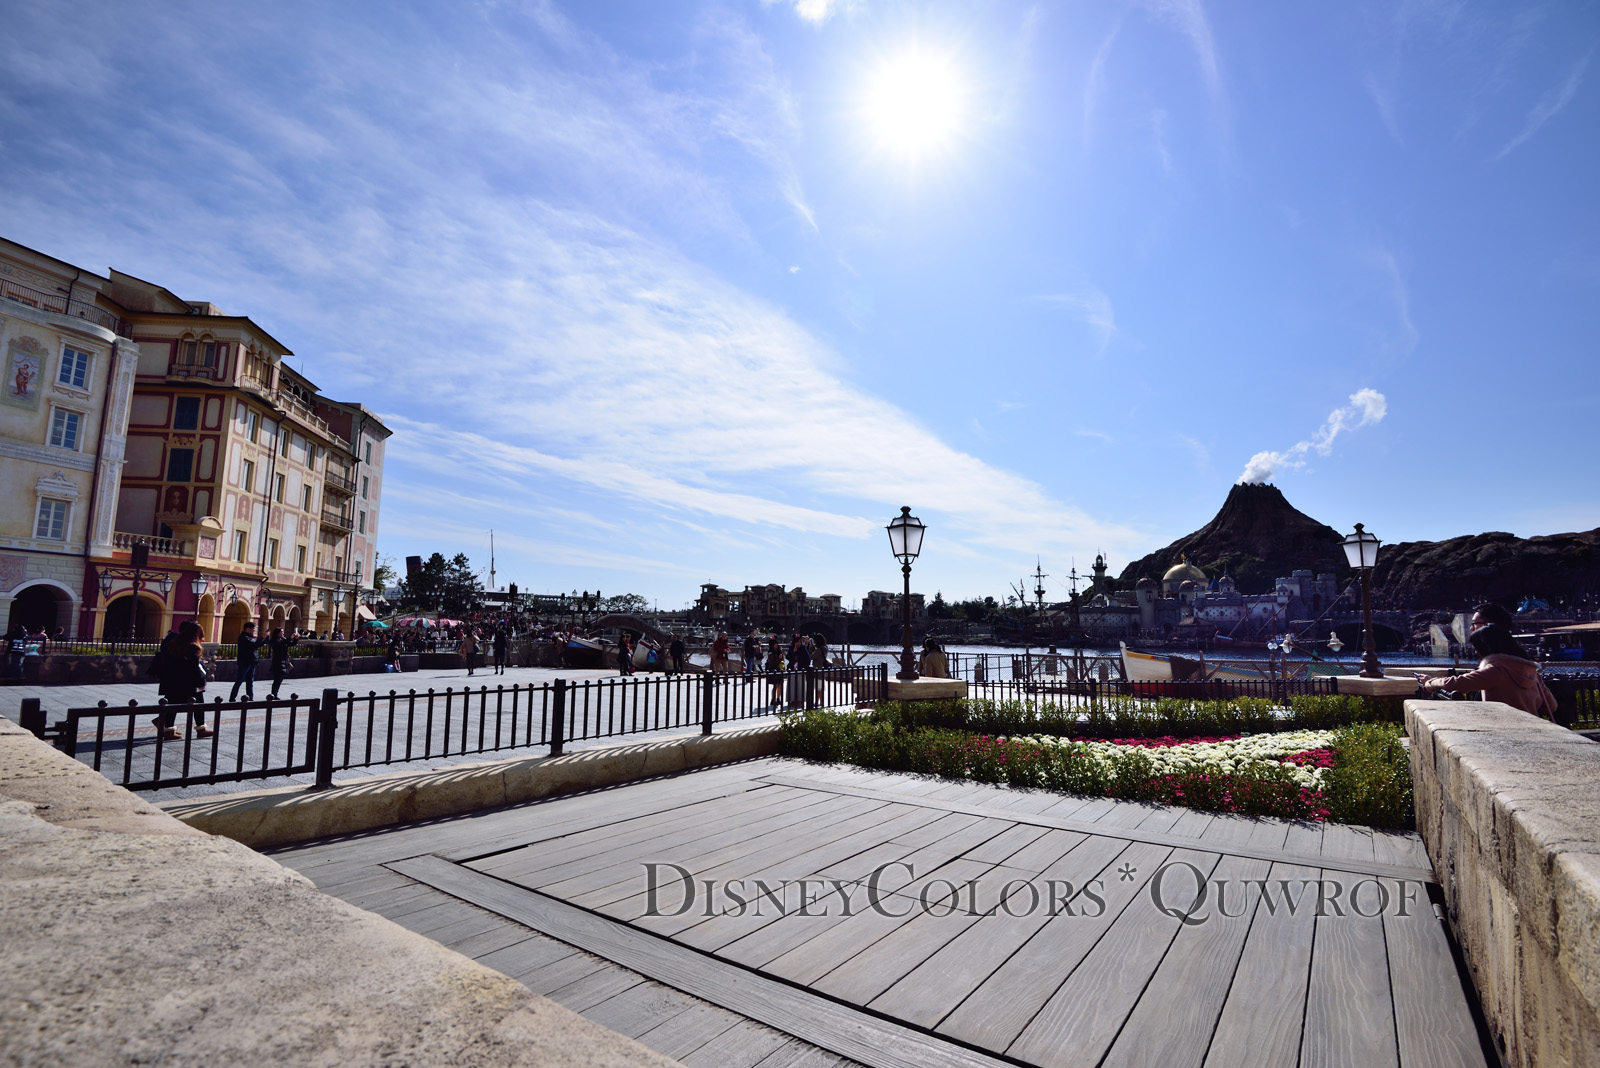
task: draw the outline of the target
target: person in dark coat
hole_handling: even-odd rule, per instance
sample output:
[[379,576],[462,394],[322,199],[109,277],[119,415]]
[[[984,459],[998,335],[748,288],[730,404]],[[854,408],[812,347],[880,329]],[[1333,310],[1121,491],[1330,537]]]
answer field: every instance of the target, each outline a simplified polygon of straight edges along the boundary
[[212,736],[213,729],[205,725],[204,707],[198,704],[202,699],[206,679],[200,626],[193,621],[184,621],[176,632],[168,635],[163,641],[159,653],[159,693],[167,703],[152,721],[166,740],[180,739],[182,735],[175,725],[176,705],[192,705],[189,718],[196,725],[195,734],[199,737]]
[[237,638],[237,674],[231,690],[229,700],[236,701],[242,685],[248,700],[253,700],[253,685],[258,664],[257,650],[264,640],[256,638],[255,621],[246,621]]
[[285,635],[283,627],[275,627],[268,640],[271,659],[270,664],[272,679],[271,698],[275,699],[279,698],[279,691],[286,675],[290,664],[290,650],[293,644],[293,637]]
[[504,674],[507,666],[509,639],[509,635],[507,626],[501,626],[494,631],[491,644],[495,662],[495,674]]
[[622,675],[627,676],[633,674],[633,648],[628,634],[622,633],[617,652],[619,669]]
[[680,636],[674,635],[669,645],[669,653],[672,663],[673,672],[679,674],[683,673],[686,656],[685,644]]

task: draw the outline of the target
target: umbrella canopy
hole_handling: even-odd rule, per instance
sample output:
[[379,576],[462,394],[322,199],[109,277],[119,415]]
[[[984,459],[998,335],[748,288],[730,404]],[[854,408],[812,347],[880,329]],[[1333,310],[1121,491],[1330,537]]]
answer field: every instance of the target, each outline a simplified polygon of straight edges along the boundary
[[423,617],[405,617],[396,621],[400,626],[412,626],[433,627],[438,625],[434,621]]
[[463,621],[459,620],[441,617],[438,621],[438,625],[445,626],[457,626],[464,625]]
[[386,622],[379,620],[372,620],[367,623],[368,626],[381,629],[389,629],[390,625]]

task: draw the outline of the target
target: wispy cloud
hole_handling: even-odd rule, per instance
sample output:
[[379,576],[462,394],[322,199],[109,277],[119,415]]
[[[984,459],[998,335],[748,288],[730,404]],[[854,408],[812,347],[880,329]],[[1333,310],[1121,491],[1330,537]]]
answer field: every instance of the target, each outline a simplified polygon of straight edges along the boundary
[[819,24],[828,20],[834,13],[852,6],[854,0],[763,0],[763,3],[769,6],[775,3],[791,7],[801,19],[814,24]]
[[1303,440],[1283,451],[1262,451],[1252,456],[1237,481],[1241,484],[1269,482],[1279,473],[1304,468],[1309,451],[1324,456],[1331,454],[1334,442],[1344,432],[1382,421],[1387,412],[1386,398],[1368,387],[1351,395],[1348,404],[1332,411],[1321,427],[1307,440]]
[[1220,101],[1225,95],[1215,41],[1201,0],[1148,0],[1149,9],[1162,20],[1167,22],[1182,33],[1188,40],[1196,58],[1203,82],[1214,101]]
[[1367,253],[1367,259],[1377,274],[1385,298],[1391,306],[1395,324],[1387,332],[1383,345],[1392,355],[1402,359],[1412,353],[1420,342],[1422,336],[1412,320],[1409,290],[1395,253],[1383,248],[1376,248]]
[[1110,444],[1114,443],[1114,438],[1106,432],[1090,428],[1080,427],[1074,431],[1077,436],[1099,440],[1106,444]]
[[1391,91],[1384,85],[1380,83],[1376,76],[1369,74],[1363,79],[1363,86],[1376,107],[1383,125],[1392,140],[1398,145],[1404,147],[1404,142],[1396,115]]
[[1102,356],[1118,332],[1114,311],[1110,299],[1104,291],[1089,283],[1079,288],[1068,292],[1041,295],[1038,299],[1047,304],[1061,307],[1069,311],[1074,317],[1088,326],[1096,339],[1097,353]]
[[1173,173],[1173,160],[1168,144],[1168,135],[1167,131],[1168,115],[1164,109],[1156,108],[1151,113],[1150,119],[1155,148],[1162,166],[1163,173],[1169,176]]
[[1496,155],[1496,159],[1503,158],[1531,138],[1570,103],[1578,91],[1593,53],[1592,49],[1569,70],[1562,82],[1550,89],[1529,112],[1522,128]]

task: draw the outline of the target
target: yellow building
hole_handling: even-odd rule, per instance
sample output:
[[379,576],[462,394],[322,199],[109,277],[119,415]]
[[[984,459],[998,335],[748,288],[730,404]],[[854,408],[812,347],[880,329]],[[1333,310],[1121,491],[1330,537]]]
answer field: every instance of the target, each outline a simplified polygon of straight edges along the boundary
[[[387,428],[362,406],[331,401],[285,361],[292,353],[249,317],[229,315],[210,303],[186,301],[159,286],[114,270],[105,278],[94,277],[93,306],[120,325],[131,391],[122,416],[126,438],[113,450],[121,468],[111,476],[105,540],[89,546],[90,582],[80,585],[83,606],[78,630],[96,637],[155,639],[183,618],[197,619],[208,640],[231,642],[247,619],[255,619],[263,630],[279,625],[347,634],[375,562],[378,494]],[[34,252],[7,243],[0,246],[0,263]],[[61,276],[77,270],[61,263]]]
[[4,385],[0,392],[0,535],[0,619],[7,630],[16,625],[77,637],[93,557],[111,552],[119,475],[138,348],[126,335],[128,325],[96,302],[110,281],[17,245],[0,241],[0,354],[4,359]]

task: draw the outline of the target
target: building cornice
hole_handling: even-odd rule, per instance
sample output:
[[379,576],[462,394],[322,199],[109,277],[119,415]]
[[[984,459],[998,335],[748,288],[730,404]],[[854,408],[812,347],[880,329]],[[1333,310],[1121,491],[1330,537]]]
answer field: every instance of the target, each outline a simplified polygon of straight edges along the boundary
[[72,470],[91,471],[94,466],[94,458],[89,454],[47,445],[19,441],[14,439],[0,438],[0,457],[34,462]]

